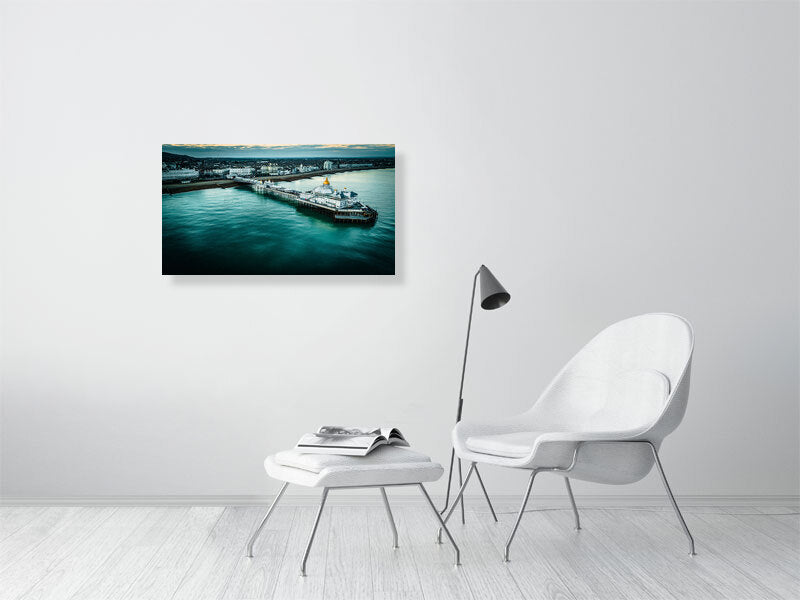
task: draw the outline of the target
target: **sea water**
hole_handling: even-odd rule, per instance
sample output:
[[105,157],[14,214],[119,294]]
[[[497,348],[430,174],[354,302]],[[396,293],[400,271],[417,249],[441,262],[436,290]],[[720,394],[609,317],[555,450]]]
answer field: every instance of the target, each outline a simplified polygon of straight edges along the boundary
[[[162,274],[395,274],[395,169],[380,169],[341,173],[328,176],[333,188],[353,190],[359,195],[356,199],[378,211],[378,218],[373,225],[337,223],[330,216],[305,210],[297,210],[296,205],[254,191],[249,187],[214,188],[162,195]],[[322,184],[324,176],[280,183],[291,189],[306,191]]]

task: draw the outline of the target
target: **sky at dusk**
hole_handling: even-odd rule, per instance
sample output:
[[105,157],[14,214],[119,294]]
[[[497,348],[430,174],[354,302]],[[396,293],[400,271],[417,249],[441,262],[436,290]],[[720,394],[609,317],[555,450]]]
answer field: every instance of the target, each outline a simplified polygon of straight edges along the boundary
[[395,150],[394,144],[363,144],[343,145],[329,144],[285,145],[227,145],[205,144],[163,144],[162,152],[187,155],[198,158],[216,157],[231,158],[287,158],[320,157],[340,158],[351,157],[393,157]]

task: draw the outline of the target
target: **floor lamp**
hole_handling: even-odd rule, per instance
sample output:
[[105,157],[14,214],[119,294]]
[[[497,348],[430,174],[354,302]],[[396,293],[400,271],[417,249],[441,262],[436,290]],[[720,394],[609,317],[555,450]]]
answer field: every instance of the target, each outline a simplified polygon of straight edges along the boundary
[[[466,341],[462,369],[457,412],[456,423],[460,422],[462,416],[464,380],[467,360],[471,325],[474,305],[475,293],[478,279],[480,275],[480,284],[481,306],[484,310],[493,310],[504,306],[510,299],[510,295],[486,266],[482,265],[474,275]],[[445,505],[441,512],[443,513],[448,509],[449,504],[455,458],[455,450],[451,449],[451,453]],[[478,469],[473,468],[495,521],[498,520]],[[463,485],[463,479],[461,459],[458,459],[458,466],[459,486]],[[462,525],[465,521],[463,494],[460,501]]]

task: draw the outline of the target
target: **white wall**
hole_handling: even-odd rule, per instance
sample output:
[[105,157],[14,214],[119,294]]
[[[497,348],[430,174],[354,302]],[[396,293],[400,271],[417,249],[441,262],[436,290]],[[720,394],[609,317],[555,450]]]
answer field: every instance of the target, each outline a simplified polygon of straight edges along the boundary
[[[690,407],[683,425],[664,445],[663,458],[679,494],[798,494],[798,12],[797,3],[363,3],[73,4],[13,2],[3,4],[0,163],[2,167],[2,492],[8,497],[127,495],[261,495],[277,489],[262,473],[266,453],[291,446],[302,432],[326,422],[391,423],[401,427],[416,446],[445,462],[459,378],[471,274],[484,261],[513,294],[507,309],[477,313],[465,395],[467,418],[512,413],[528,406],[564,361],[597,331],[614,320],[649,311],[673,311],[693,321],[697,339]],[[397,143],[397,277],[164,277],[160,275],[160,144],[173,143]],[[518,493],[525,474],[486,471],[487,485],[496,493]],[[628,489],[576,484],[579,493],[660,493],[653,475]],[[338,353],[362,364],[357,371],[303,359],[309,352]],[[562,493],[560,482],[541,478],[540,493]],[[340,319],[317,308],[334,307]]]

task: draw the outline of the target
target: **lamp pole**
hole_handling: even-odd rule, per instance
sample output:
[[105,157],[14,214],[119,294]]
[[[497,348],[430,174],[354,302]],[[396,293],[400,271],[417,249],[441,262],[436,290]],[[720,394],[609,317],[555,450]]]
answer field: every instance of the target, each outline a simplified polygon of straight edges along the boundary
[[[459,392],[456,420],[456,424],[461,421],[463,409],[463,391],[469,344],[474,305],[474,300],[478,277],[485,266],[481,266],[474,276],[473,281],[466,339]],[[455,451],[452,447],[451,453],[445,504],[441,512],[443,513],[448,509],[452,482],[453,470],[455,459]],[[474,470],[495,522],[497,522],[497,517],[477,467],[476,465]],[[458,467],[459,487],[463,485],[462,460],[458,458]],[[465,522],[465,515],[463,494],[460,500],[461,517],[463,525]]]

